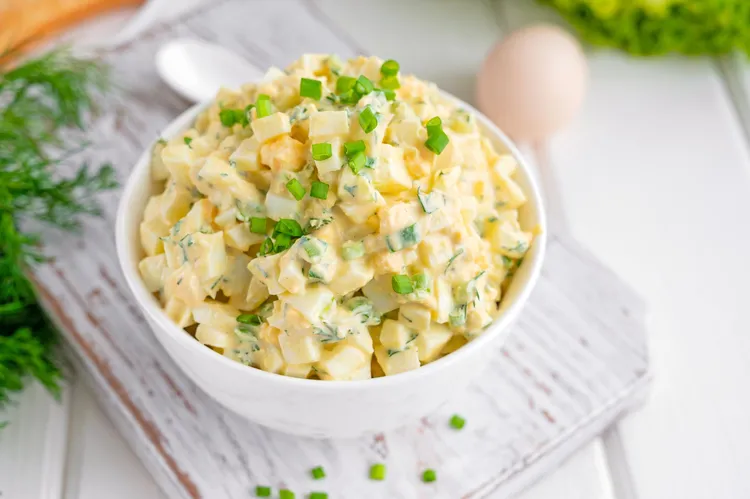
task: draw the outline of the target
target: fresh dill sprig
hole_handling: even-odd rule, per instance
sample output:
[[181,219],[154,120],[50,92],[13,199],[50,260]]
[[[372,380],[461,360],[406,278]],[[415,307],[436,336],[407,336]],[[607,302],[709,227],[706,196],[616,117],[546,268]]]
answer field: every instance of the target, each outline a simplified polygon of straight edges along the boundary
[[10,393],[22,390],[26,376],[32,375],[55,394],[58,389],[59,372],[52,349],[56,340],[55,331],[38,304],[33,287],[27,277],[28,267],[45,260],[38,248],[44,234],[23,232],[20,228],[22,220],[35,219],[66,230],[78,229],[80,215],[100,213],[94,194],[116,186],[114,171],[108,164],[92,170],[88,165],[81,166],[72,178],[62,178],[58,169],[83,147],[71,130],[82,130],[99,91],[106,89],[108,82],[107,68],[99,62],[80,59],[74,56],[66,49],[59,49],[10,69],[0,68],[0,407],[9,400]]

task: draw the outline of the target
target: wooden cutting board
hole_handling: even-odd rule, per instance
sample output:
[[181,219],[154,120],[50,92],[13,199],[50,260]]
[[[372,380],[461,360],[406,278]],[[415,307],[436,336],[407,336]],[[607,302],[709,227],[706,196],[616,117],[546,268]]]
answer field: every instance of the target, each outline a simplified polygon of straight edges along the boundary
[[[89,381],[104,408],[165,492],[172,497],[250,498],[256,484],[291,488],[301,497],[311,490],[326,490],[332,498],[508,497],[529,485],[599,433],[643,398],[650,381],[643,304],[631,290],[570,238],[552,234],[543,275],[517,326],[490,366],[466,392],[456,394],[436,413],[396,431],[349,440],[314,440],[286,435],[262,428],[223,409],[185,377],[158,344],[129,293],[116,261],[113,230],[119,192],[103,196],[104,217],[88,220],[80,237],[50,235],[46,251],[55,259],[35,272],[37,285],[45,305],[62,330],[79,371]],[[172,37],[196,36],[228,45],[259,66],[284,66],[304,52],[334,52],[347,57],[358,52],[355,44],[305,1],[266,1],[249,3],[233,0],[194,13],[171,26],[157,26],[133,43],[103,54],[114,70],[120,90],[104,104],[89,137],[92,145],[84,158],[96,162],[113,161],[122,182],[143,149],[187,104],[159,81],[151,60],[159,45]],[[367,480],[367,470],[374,461],[388,464],[388,479],[381,483]],[[449,428],[447,422],[452,413],[462,413],[469,422],[461,433]],[[440,478],[433,485],[422,484],[418,475],[426,466],[436,469]],[[309,479],[309,468],[324,465],[328,476],[322,483]]]

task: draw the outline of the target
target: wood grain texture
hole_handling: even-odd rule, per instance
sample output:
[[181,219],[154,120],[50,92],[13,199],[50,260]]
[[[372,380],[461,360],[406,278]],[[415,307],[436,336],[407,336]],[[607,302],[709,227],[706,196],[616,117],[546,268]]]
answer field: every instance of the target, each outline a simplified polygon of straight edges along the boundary
[[[166,493],[176,497],[247,497],[254,484],[285,485],[301,493],[320,487],[307,478],[310,466],[324,465],[328,473],[324,488],[333,495],[348,497],[505,497],[524,488],[610,424],[642,394],[650,379],[643,329],[643,306],[633,292],[574,242],[566,238],[551,237],[548,259],[541,281],[515,330],[479,383],[456,395],[438,413],[400,430],[353,440],[318,441],[289,436],[261,428],[225,411],[187,380],[156,342],[125,287],[115,257],[113,231],[118,192],[104,197],[105,217],[88,222],[80,238],[51,237],[47,250],[56,260],[38,270],[36,278],[42,298],[65,333],[81,371],[88,377],[101,403]],[[93,129],[91,157],[113,159],[122,180],[143,148],[187,104],[168,90],[156,77],[150,60],[160,42],[175,36],[198,36],[231,46],[259,66],[285,65],[303,52],[335,52],[348,57],[360,49],[312,4],[268,1],[249,4],[238,1],[219,4],[173,26],[156,28],[126,48],[105,55],[113,65],[122,91],[106,103]],[[389,463],[389,480],[376,484],[365,478],[369,463]],[[450,414],[461,411],[470,422],[460,434],[446,426]],[[428,486],[419,482],[419,473],[425,466],[439,469],[440,481]],[[293,18],[285,14],[290,7],[298,10]]]

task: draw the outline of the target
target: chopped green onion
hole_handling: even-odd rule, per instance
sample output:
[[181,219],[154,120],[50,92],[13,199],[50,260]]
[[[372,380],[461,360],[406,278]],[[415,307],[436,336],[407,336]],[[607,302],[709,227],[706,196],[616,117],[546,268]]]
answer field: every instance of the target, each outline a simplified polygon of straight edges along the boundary
[[250,231],[253,233],[262,234],[266,234],[267,219],[258,217],[251,217],[250,222]]
[[354,105],[358,102],[361,97],[361,95],[357,93],[354,89],[351,89],[339,95],[339,99],[341,103],[347,104]]
[[273,252],[273,240],[269,237],[267,237],[263,242],[259,251],[259,256],[263,256],[269,254]]
[[292,239],[290,235],[281,233],[277,235],[274,244],[273,251],[276,253],[287,250],[291,245]]
[[397,61],[390,59],[392,60],[386,60],[381,66],[380,70],[381,74],[387,76],[395,75],[400,71],[400,66]]
[[369,478],[372,480],[377,480],[381,481],[385,479],[386,472],[386,468],[384,464],[373,464],[370,469]]
[[373,91],[374,87],[373,82],[363,75],[360,75],[355,82],[353,90],[354,90],[360,95],[366,95]]
[[442,129],[435,132],[429,137],[425,143],[425,145],[429,150],[438,155],[442,152],[449,143],[449,139],[446,133]]
[[303,232],[301,227],[299,223],[295,220],[291,219],[280,219],[276,225],[274,229],[275,233],[280,234],[286,234],[293,237],[298,237],[302,236]]
[[376,115],[373,111],[371,107],[368,105],[360,112],[358,120],[360,125],[362,129],[365,133],[369,133],[373,131],[378,125],[378,120]]
[[320,467],[313,468],[311,471],[312,477],[317,480],[324,478],[326,476],[323,467],[318,466]]
[[454,414],[450,419],[450,426],[455,429],[459,430],[462,429],[465,425],[465,419],[460,416],[456,414]]
[[413,283],[416,290],[429,290],[430,284],[429,277],[425,274],[418,274],[413,277]]
[[306,191],[300,182],[295,178],[288,181],[286,185],[287,190],[291,193],[294,198],[299,201],[304,197]]
[[262,320],[261,317],[255,314],[240,314],[236,319],[237,322],[244,324],[253,325],[258,326],[262,324]]
[[329,185],[326,183],[317,181],[313,181],[311,188],[310,195],[311,197],[324,200],[327,199],[329,189]]
[[314,160],[320,161],[328,159],[332,156],[332,147],[330,143],[318,143],[312,145],[312,156]]
[[342,94],[350,90],[352,90],[356,82],[355,78],[348,76],[341,76],[337,79],[336,86],[336,91],[338,94]]
[[232,127],[236,122],[234,110],[230,109],[222,109],[219,113],[220,121],[224,127]]
[[423,482],[427,483],[434,482],[436,479],[436,472],[432,469],[428,469],[423,472],[422,478]]
[[411,280],[408,275],[393,275],[392,278],[392,287],[395,292],[399,294],[408,294],[413,292],[414,290],[413,284]]
[[256,497],[270,497],[271,495],[271,488],[267,486],[256,486]]
[[427,121],[426,126],[427,131],[428,135],[429,136],[435,135],[433,134],[442,130],[442,121],[440,117],[436,116]]
[[360,151],[365,151],[365,142],[362,140],[355,141],[347,142],[344,144],[344,150],[346,157],[350,157]]
[[400,88],[400,82],[396,76],[384,76],[380,81],[380,86],[385,89],[390,90],[395,90]]
[[189,146],[193,140],[191,137],[184,137],[184,143]]
[[267,94],[260,94],[257,98],[255,103],[256,113],[256,117],[259,118],[265,117],[270,115],[272,111],[271,103],[270,98]]
[[363,241],[346,241],[342,246],[342,256],[344,260],[351,260],[356,259],[362,257],[365,253],[365,249]]
[[309,499],[328,499],[328,494],[324,492],[311,492],[309,496]]
[[358,174],[365,165],[366,163],[366,157],[363,151],[359,151],[352,156],[348,161],[348,165],[355,174]]
[[311,98],[316,100],[320,100],[322,93],[322,82],[318,80],[305,78],[301,78],[300,82],[300,86],[299,95],[302,97],[306,97]]
[[463,304],[455,307],[454,310],[449,313],[449,322],[451,326],[456,327],[463,326],[466,322],[466,313],[467,305]]
[[323,241],[316,239],[312,240],[306,237],[301,240],[302,241],[302,246],[306,253],[311,259],[321,255],[327,249],[327,244]]
[[281,489],[279,492],[279,499],[295,499],[295,494],[291,491],[287,489]]
[[394,101],[396,97],[396,94],[394,90],[388,89],[381,89],[385,96],[387,101]]

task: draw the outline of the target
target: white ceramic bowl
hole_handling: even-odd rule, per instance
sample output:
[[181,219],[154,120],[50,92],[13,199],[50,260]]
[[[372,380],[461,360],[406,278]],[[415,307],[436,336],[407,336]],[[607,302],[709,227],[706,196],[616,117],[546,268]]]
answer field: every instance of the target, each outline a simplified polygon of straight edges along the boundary
[[[520,212],[522,227],[540,226],[543,230],[536,238],[502,301],[501,315],[481,336],[443,358],[412,371],[392,376],[358,381],[327,381],[300,379],[270,373],[234,362],[204,346],[172,322],[163,311],[155,297],[147,291],[136,266],[143,255],[139,241],[139,226],[147,200],[157,190],[150,178],[150,146],[142,155],[132,171],[119,204],[116,232],[118,258],[130,288],[153,330],[155,338],[194,382],[224,406],[255,422],[281,431],[313,437],[351,437],[367,432],[386,430],[403,425],[431,412],[452,395],[465,389],[469,382],[481,373],[502,344],[527,300],[540,274],[546,245],[544,208],[538,187],[531,171],[511,141],[485,117],[465,103],[445,93],[444,97],[475,113],[483,131],[499,151],[508,151],[516,157],[520,165],[516,177],[529,199]],[[162,132],[162,137],[171,138],[192,125],[205,104],[192,107],[177,118]]]

